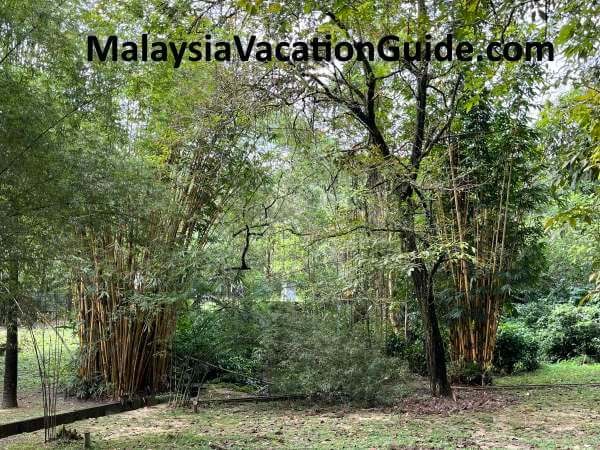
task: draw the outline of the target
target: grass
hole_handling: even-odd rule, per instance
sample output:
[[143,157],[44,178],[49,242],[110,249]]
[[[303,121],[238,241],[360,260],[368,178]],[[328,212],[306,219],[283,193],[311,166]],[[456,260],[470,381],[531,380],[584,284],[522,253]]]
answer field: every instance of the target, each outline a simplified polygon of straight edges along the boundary
[[[341,406],[318,406],[287,402],[210,406],[195,414],[188,410],[173,410],[164,405],[72,424],[79,432],[90,431],[95,449],[197,448],[202,449],[262,449],[273,448],[298,449],[377,448],[381,449],[404,448],[577,448],[600,446],[600,436],[597,423],[600,418],[600,388],[580,388],[516,393],[508,397],[489,397],[490,402],[497,401],[493,408],[487,408],[478,403],[475,408],[468,408],[470,400],[458,400],[458,405],[467,409],[436,412],[413,412],[403,407],[360,409]],[[5,444],[7,449],[38,449],[43,436],[39,432],[7,439]],[[81,442],[47,444],[44,448],[81,448]],[[430,406],[445,403],[435,399]]]
[[538,369],[532,372],[495,378],[495,383],[499,385],[545,384],[578,383],[600,383],[600,364],[582,364],[580,359],[572,361],[567,361],[551,364],[544,364]]
[[[418,384],[415,380],[408,380],[406,389],[416,391],[392,407],[363,409],[347,406],[327,406],[298,402],[213,405],[201,409],[196,415],[188,409],[173,409],[163,405],[71,424],[67,428],[92,432],[93,448],[104,449],[194,448],[199,449],[258,449],[275,448],[300,449],[375,448],[379,449],[412,448],[600,448],[600,388],[586,387],[503,392],[459,391],[457,401],[433,399],[415,389]],[[30,336],[22,330],[20,338],[19,410],[0,410],[0,424],[42,414],[36,361]],[[583,365],[579,360],[546,365],[533,372],[497,378],[496,384],[503,385],[600,382],[600,364]],[[81,441],[43,444],[43,431],[11,437],[0,441],[0,448],[15,449],[78,449],[82,447]],[[234,386],[222,383],[212,388],[229,392]],[[68,345],[75,350],[75,336],[67,336]],[[61,403],[61,409],[74,409],[78,404]],[[36,336],[41,339],[42,330],[36,330]],[[3,373],[3,359],[0,363],[0,377]]]
[[[19,328],[19,380],[19,391],[26,392],[39,389],[40,382],[37,359],[35,351],[33,338],[35,338],[40,349],[45,348],[47,352],[54,347],[54,332],[50,328],[42,327],[34,329],[34,337],[27,328]],[[65,345],[62,351],[62,364],[66,370],[67,365],[75,356],[77,345],[77,338],[72,329],[68,328],[61,328],[59,332]],[[0,328],[0,342],[6,342],[6,328]],[[4,375],[4,358],[0,358],[0,375]]]
[[[27,328],[19,328],[19,348],[18,361],[19,365],[18,380],[18,393],[17,393],[19,408],[15,409],[0,409],[0,424],[17,421],[32,417],[38,417],[43,415],[43,406],[41,392],[38,365],[33,338]],[[73,365],[77,347],[77,337],[70,328],[62,328],[60,333],[64,342],[61,369],[61,381],[66,382],[73,371]],[[51,328],[34,328],[34,336],[40,349],[45,348],[46,352],[54,348],[53,343],[55,338]],[[70,410],[80,407],[81,402],[74,399],[65,399],[60,396],[57,400],[57,410],[62,411]],[[0,357],[0,380],[3,380],[4,372],[4,357]],[[0,328],[0,342],[5,342],[6,329]],[[96,403],[89,403],[90,407]]]

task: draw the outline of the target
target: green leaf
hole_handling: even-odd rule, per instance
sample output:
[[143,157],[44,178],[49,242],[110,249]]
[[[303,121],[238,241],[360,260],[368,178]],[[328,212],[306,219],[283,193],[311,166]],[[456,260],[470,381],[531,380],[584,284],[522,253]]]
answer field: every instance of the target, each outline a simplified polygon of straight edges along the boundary
[[560,45],[564,43],[570,39],[574,34],[576,29],[576,24],[573,22],[569,22],[561,28],[560,32],[555,40],[555,44]]
[[269,13],[277,14],[281,12],[282,8],[282,5],[279,3],[273,3],[269,5],[267,9]]

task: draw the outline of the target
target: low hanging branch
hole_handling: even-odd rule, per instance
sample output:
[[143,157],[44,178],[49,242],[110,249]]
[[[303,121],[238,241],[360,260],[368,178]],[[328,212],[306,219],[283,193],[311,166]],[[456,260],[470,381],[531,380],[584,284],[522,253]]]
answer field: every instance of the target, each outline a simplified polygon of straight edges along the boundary
[[250,246],[250,240],[252,236],[264,236],[266,229],[261,232],[254,232],[250,230],[253,228],[268,227],[270,224],[266,223],[258,225],[250,226],[246,224],[245,227],[233,234],[233,238],[237,236],[243,232],[245,233],[245,241],[241,257],[241,262],[239,267],[232,267],[227,270],[232,270],[243,271],[252,269],[247,265],[246,256]]

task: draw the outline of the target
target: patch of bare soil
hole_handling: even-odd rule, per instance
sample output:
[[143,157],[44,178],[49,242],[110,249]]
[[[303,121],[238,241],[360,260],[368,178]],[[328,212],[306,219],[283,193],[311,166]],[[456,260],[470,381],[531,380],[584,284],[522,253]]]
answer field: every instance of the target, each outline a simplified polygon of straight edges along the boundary
[[[169,407],[164,404],[150,407],[146,407],[113,416],[108,419],[103,418],[89,419],[83,427],[88,431],[96,433],[109,435],[111,438],[116,439],[124,437],[141,436],[146,434],[169,433],[177,433],[190,428],[190,422],[189,418],[185,420],[163,416],[159,413]],[[116,426],[112,426],[107,430],[107,422],[111,423]]]
[[411,396],[402,401],[394,411],[400,413],[408,413],[416,415],[430,415],[434,414],[446,416],[461,411],[476,411],[478,412],[498,410],[512,404],[518,403],[518,397],[510,393],[492,392],[478,390],[462,389],[460,390],[454,390],[454,398],[438,398],[425,395],[417,395]]

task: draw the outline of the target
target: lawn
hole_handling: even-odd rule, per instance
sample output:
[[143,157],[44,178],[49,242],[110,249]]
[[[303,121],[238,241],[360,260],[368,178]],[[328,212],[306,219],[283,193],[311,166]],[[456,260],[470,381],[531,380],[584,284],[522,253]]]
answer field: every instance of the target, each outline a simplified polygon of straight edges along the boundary
[[[194,413],[189,410],[173,409],[163,405],[72,424],[80,433],[90,430],[95,448],[102,449],[198,448],[213,449],[287,448],[294,449],[380,448],[598,448],[600,444],[600,388],[580,388],[511,393],[483,393],[479,391],[460,392],[457,401],[431,400],[424,396],[410,398],[391,408],[355,408],[340,406],[319,406],[283,402],[211,406]],[[5,449],[38,449],[44,436],[39,432],[6,439]],[[46,448],[81,448],[81,442],[48,444]]]
[[[0,409],[0,424],[12,422],[32,417],[38,417],[43,415],[43,406],[38,365],[33,339],[29,330],[22,327],[19,331],[19,350],[18,395],[17,393],[19,408],[15,409]],[[76,356],[77,338],[70,328],[60,328],[61,340],[64,344],[62,348],[61,378],[62,384],[67,383],[72,374]],[[54,348],[53,343],[55,334],[48,328],[34,328],[34,336],[37,341],[40,351],[43,347],[47,352]],[[57,411],[66,411],[99,404],[96,402],[83,402],[73,398],[66,398],[60,394],[57,399]],[[4,357],[0,357],[0,383],[3,382],[4,370]],[[5,342],[6,328],[0,328],[0,342]]]
[[[300,449],[374,448],[381,449],[406,448],[600,448],[600,388],[588,387],[535,390],[497,391],[459,390],[456,400],[431,399],[426,393],[419,390],[401,400],[393,406],[382,408],[359,408],[346,405],[317,405],[301,402],[252,403],[213,405],[201,408],[199,412],[160,405],[117,415],[74,423],[68,427],[81,433],[91,431],[94,449],[202,448],[207,449],[258,449],[277,448]],[[532,374],[504,377],[496,381],[501,385],[531,383],[599,381],[600,365],[581,365],[565,362],[544,366]],[[0,443],[7,449],[38,449],[44,433],[38,432],[9,438]],[[48,444],[42,448],[81,448],[81,441]]]
[[581,364],[580,360],[564,361],[552,364],[544,364],[538,369],[532,372],[496,378],[495,383],[499,385],[543,384],[580,383],[600,383],[600,364]]
[[[404,397],[392,406],[377,408],[362,408],[345,405],[317,405],[306,402],[286,402],[207,405],[194,414],[191,410],[160,405],[116,415],[78,422],[67,426],[81,434],[86,430],[92,433],[93,449],[145,449],[168,448],[229,449],[305,448],[314,449],[362,448],[392,449],[397,448],[600,448],[600,388],[587,387],[500,391],[456,390],[457,400],[432,399],[419,385],[423,380],[407,380]],[[42,414],[36,361],[31,338],[26,331],[20,334],[20,409],[0,411],[0,422],[8,422]],[[600,364],[583,365],[575,361],[544,365],[534,372],[496,378],[497,385],[600,382]],[[0,448],[17,449],[80,449],[82,441],[43,444],[43,431],[0,440]],[[58,407],[62,410],[73,409],[90,404],[64,399]],[[75,336],[68,336],[66,340],[71,350],[76,348]],[[214,390],[228,390],[231,386],[217,386]]]

